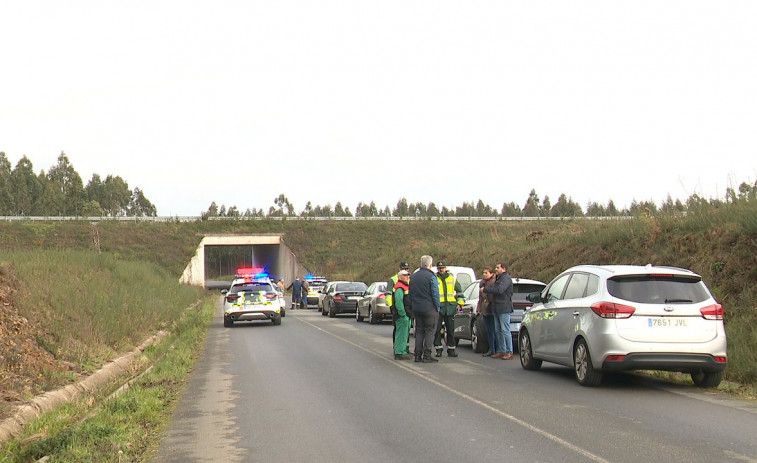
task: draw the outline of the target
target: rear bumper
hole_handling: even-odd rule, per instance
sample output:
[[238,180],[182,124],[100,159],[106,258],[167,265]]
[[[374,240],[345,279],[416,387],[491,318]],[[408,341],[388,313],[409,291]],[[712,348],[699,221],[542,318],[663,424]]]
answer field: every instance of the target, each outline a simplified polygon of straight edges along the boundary
[[357,302],[333,302],[332,300],[331,307],[335,314],[348,313],[356,313],[357,309]]
[[268,310],[264,311],[248,311],[230,312],[223,315],[230,320],[235,321],[269,320],[280,316],[280,312],[272,310]]
[[712,355],[708,354],[653,353],[633,353],[627,355],[620,360],[616,361],[609,361],[605,360],[602,365],[602,369],[610,371],[637,370],[652,370],[685,372],[700,371],[717,372],[725,370],[727,362],[717,362]]

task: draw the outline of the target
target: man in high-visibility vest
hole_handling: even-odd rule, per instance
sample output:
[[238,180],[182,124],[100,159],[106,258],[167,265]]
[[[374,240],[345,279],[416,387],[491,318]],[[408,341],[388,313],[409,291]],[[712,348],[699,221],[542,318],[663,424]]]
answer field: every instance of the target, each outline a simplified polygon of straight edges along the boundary
[[409,265],[407,261],[403,261],[399,263],[399,268],[398,272],[389,278],[386,283],[385,298],[386,303],[392,312],[393,318],[393,328],[392,339],[395,340],[396,331],[396,327],[397,315],[395,311],[393,301],[393,297],[394,287],[399,279],[399,272],[404,270],[409,272]]
[[447,271],[446,265],[442,260],[437,263],[437,276],[440,298],[440,310],[434,342],[434,347],[436,351],[436,357],[441,357],[443,351],[442,340],[442,328],[444,328],[447,348],[447,353],[449,357],[457,357],[456,346],[456,342],[454,336],[455,323],[454,318],[458,310],[464,303],[461,286],[454,276]]

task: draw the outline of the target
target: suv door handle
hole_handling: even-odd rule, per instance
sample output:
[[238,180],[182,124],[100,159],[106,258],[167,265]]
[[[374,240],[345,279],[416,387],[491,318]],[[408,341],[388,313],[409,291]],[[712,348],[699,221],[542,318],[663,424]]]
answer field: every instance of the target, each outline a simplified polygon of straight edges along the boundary
[[578,317],[580,314],[580,312],[576,310],[576,311],[573,312],[573,316],[576,317]]

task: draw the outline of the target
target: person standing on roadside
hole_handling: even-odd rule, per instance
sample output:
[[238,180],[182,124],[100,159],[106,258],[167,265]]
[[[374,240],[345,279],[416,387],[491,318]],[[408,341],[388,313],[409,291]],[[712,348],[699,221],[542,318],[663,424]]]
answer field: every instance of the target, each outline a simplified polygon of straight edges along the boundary
[[420,269],[414,273],[409,285],[410,298],[412,305],[415,323],[415,349],[414,356],[415,362],[431,363],[439,361],[431,356],[434,335],[440,308],[438,281],[431,268],[433,259],[430,255],[423,255],[420,262]]
[[284,279],[280,277],[277,283],[277,286],[279,289],[281,293],[283,293],[285,292],[285,288]]
[[291,298],[292,302],[292,310],[298,309],[301,304],[302,292],[302,281],[296,277],[290,286],[292,290],[292,294]]
[[410,274],[408,270],[399,270],[398,275],[399,281],[394,285],[393,294],[393,304],[392,309],[395,327],[394,338],[394,360],[408,360],[411,358],[408,350],[408,344],[410,324],[410,320],[412,316],[412,311],[409,290]]
[[394,309],[393,298],[394,287],[399,280],[399,273],[404,270],[409,272],[409,265],[407,261],[402,261],[399,265],[399,269],[397,273],[388,279],[386,283],[385,298],[386,303],[392,312],[393,318],[393,325],[392,340],[396,339],[396,329],[397,331],[396,322],[397,316]]
[[302,287],[301,308],[303,309],[307,309],[308,307],[308,303],[307,299],[309,292],[310,285],[306,278],[303,276],[301,281],[302,283]]
[[494,297],[491,305],[495,324],[495,333],[497,337],[497,350],[490,358],[500,358],[504,360],[508,360],[513,358],[513,354],[512,339],[510,329],[510,316],[513,311],[512,297],[513,293],[513,284],[512,279],[508,271],[508,264],[504,262],[500,262],[495,265],[496,279],[494,285],[490,288],[485,287],[483,290],[485,294],[492,294]]
[[438,319],[434,341],[434,345],[436,352],[436,357],[441,357],[443,351],[442,340],[442,328],[444,328],[448,357],[457,357],[456,346],[456,341],[454,337],[455,323],[454,318],[458,311],[458,307],[464,304],[461,287],[454,276],[448,272],[446,265],[442,260],[437,263],[437,274],[438,286],[440,297],[440,313]]
[[484,287],[492,288],[495,283],[494,273],[490,267],[484,267],[482,271],[483,277],[479,284],[480,286],[480,293],[477,306],[477,313],[483,317],[484,325],[486,330],[489,348],[487,352],[482,355],[488,358],[497,352],[497,338],[495,334],[495,324],[493,314],[491,310],[491,304],[493,300],[493,294],[484,292]]

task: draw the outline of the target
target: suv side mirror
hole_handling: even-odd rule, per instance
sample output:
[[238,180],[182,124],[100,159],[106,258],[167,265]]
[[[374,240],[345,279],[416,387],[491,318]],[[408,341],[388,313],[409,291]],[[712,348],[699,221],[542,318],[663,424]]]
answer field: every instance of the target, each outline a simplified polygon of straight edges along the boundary
[[541,297],[541,293],[539,292],[532,292],[527,295],[527,300],[531,302],[538,303],[539,303],[543,302]]
[[220,291],[222,295],[226,295],[228,293],[228,289],[223,289]]

